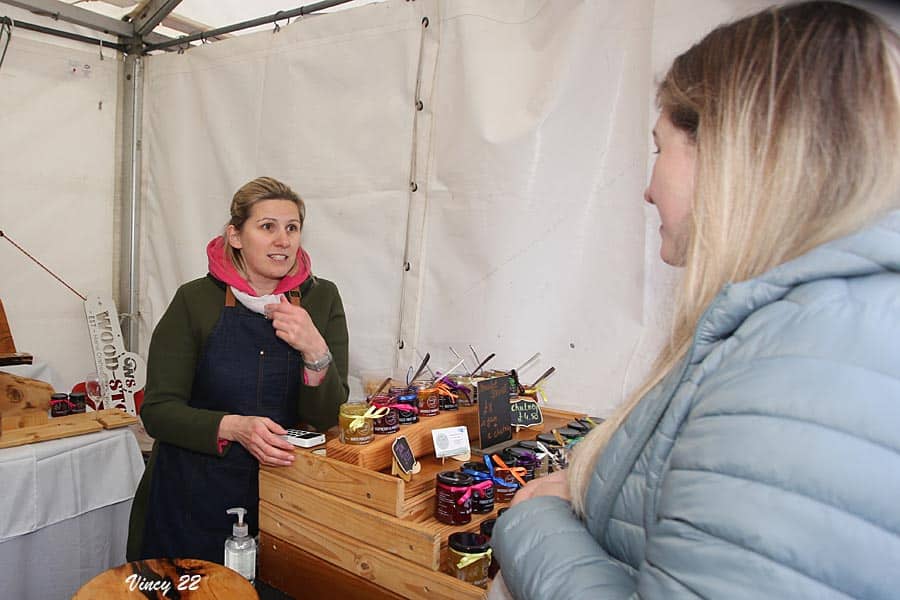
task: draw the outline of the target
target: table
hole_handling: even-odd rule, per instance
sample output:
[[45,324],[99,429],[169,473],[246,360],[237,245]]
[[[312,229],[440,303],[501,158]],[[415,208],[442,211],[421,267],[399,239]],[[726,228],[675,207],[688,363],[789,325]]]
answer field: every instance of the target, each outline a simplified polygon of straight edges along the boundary
[[57,440],[4,449],[0,449],[0,483],[4,487],[0,497],[0,589],[5,597],[20,600],[41,600],[68,599],[88,580],[113,566],[124,563],[131,502],[144,468],[140,450],[130,429],[122,428]]
[[106,571],[90,580],[75,595],[71,600],[93,600],[97,599],[112,600],[121,598],[148,599],[181,598],[185,600],[210,600],[217,599],[240,600],[255,600],[259,598],[253,586],[237,572],[216,563],[195,559],[148,559],[125,564]]

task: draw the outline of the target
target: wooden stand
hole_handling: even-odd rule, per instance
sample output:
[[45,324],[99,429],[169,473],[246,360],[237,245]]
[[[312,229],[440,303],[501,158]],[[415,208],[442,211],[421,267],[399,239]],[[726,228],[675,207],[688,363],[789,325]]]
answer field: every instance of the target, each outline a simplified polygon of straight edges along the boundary
[[74,596],[72,600],[92,600],[100,598],[127,598],[142,599],[187,598],[194,600],[211,600],[218,599],[251,600],[258,599],[258,595],[252,585],[237,572],[218,564],[196,559],[151,559],[128,563],[108,570],[88,581]]
[[[327,591],[325,597],[385,599],[405,598],[429,600],[485,599],[487,591],[456,579],[441,571],[446,560],[448,535],[458,531],[478,531],[481,522],[495,516],[500,503],[491,514],[473,514],[471,523],[453,528],[433,518],[436,473],[445,470],[457,470],[461,464],[453,460],[441,461],[431,456],[419,456],[422,469],[409,483],[391,475],[332,458],[332,450],[340,442],[329,440],[327,458],[298,448],[293,466],[260,468],[260,579],[299,598],[317,596],[314,590]],[[433,417],[411,426],[402,426],[399,434],[378,436],[373,444],[388,445],[398,435],[423,440],[433,427],[452,426]],[[560,427],[582,414],[547,409],[545,428]],[[364,445],[353,452],[338,452],[339,456],[356,461],[363,455],[378,456],[378,445],[367,452]],[[475,407],[462,407],[458,411],[443,413],[463,422],[473,417]],[[519,439],[532,439],[538,430],[516,434]],[[327,574],[306,576],[312,569]],[[316,566],[309,562],[311,556],[319,557]]]

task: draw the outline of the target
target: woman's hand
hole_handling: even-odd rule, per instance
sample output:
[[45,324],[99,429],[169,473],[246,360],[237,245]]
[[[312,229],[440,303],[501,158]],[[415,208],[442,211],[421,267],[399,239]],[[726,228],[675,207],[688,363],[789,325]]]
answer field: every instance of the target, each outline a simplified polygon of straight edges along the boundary
[[515,494],[510,506],[514,506],[519,503],[528,499],[540,496],[557,496],[565,500],[570,501],[571,497],[569,488],[567,471],[557,471],[547,476],[536,479],[529,482]]
[[[313,362],[325,356],[329,349],[326,342],[319,332],[306,310],[298,306],[294,306],[283,295],[280,303],[265,305],[266,317],[271,319],[277,337],[288,343],[291,347],[300,352],[305,362]],[[327,372],[327,368],[317,372],[305,368],[305,383],[310,386],[316,386],[321,382]]]
[[280,425],[266,417],[231,415],[226,415],[220,422],[218,434],[219,438],[238,442],[252,454],[262,465],[273,466],[287,466],[292,464],[294,460],[294,446],[279,436],[287,433]]
[[292,304],[282,295],[280,303],[265,305],[266,317],[271,320],[277,336],[303,355],[305,359],[310,362],[322,357],[328,351],[328,346],[316,327],[308,313],[304,308]]

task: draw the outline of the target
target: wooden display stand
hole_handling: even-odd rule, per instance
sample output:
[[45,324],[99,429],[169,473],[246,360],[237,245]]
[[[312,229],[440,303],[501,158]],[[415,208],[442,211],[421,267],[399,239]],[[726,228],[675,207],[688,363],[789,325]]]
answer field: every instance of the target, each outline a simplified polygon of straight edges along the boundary
[[[499,504],[491,514],[473,514],[471,523],[453,528],[433,518],[435,477],[442,470],[458,470],[461,463],[449,459],[444,462],[430,456],[430,429],[465,423],[472,432],[475,407],[464,407],[432,417],[425,417],[416,425],[402,426],[398,434],[377,436],[374,444],[332,451],[340,443],[332,439],[326,445],[328,456],[320,456],[298,448],[293,466],[260,468],[260,579],[297,597],[447,599],[484,599],[487,591],[440,572],[446,558],[448,535],[460,531],[478,531],[481,521],[495,517]],[[429,439],[429,444],[413,446],[423,468],[409,483],[380,471],[332,458],[332,454],[357,463],[383,465],[381,445],[388,445],[399,434],[411,439]],[[583,414],[545,409],[545,430],[562,426]],[[535,429],[517,434],[522,439],[532,438],[540,431]]]

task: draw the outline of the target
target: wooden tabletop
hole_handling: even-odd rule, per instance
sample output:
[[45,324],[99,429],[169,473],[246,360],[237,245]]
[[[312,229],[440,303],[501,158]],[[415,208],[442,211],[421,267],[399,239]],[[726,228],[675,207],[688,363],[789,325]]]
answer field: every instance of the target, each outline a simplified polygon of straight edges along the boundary
[[252,585],[235,571],[218,564],[196,559],[151,559],[132,562],[107,570],[89,581],[73,596],[73,600],[117,599],[122,598],[211,600],[215,599],[242,600],[247,599],[258,600],[258,595]]

